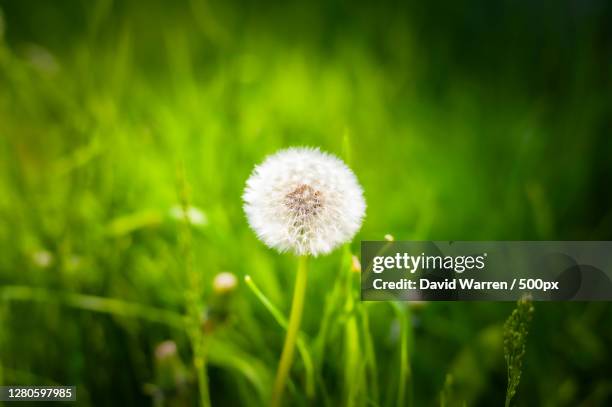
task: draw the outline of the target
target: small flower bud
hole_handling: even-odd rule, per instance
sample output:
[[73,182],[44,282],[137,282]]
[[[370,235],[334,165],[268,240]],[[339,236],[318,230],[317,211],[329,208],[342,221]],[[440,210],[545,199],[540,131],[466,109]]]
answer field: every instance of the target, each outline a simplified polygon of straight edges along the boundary
[[228,293],[232,291],[236,288],[237,284],[237,278],[233,273],[229,272],[221,272],[214,277],[213,285],[214,291],[218,294],[224,294]]
[[155,355],[156,359],[160,360],[164,360],[173,357],[177,354],[177,347],[175,342],[170,340],[166,340],[157,345],[155,351]]
[[416,310],[419,309],[421,309],[427,306],[428,302],[429,301],[421,300],[415,300],[413,301],[409,301],[408,304],[409,307]]
[[157,345],[154,352],[155,383],[150,386],[150,391],[154,397],[163,398],[170,396],[173,397],[179,397],[185,390],[189,380],[188,372],[184,364],[179,355],[176,343],[171,340],[166,340]]
[[357,256],[353,255],[352,256],[351,267],[351,271],[356,273],[360,273],[361,271],[361,264]]
[[35,265],[42,268],[46,268],[52,265],[54,261],[54,257],[52,253],[46,250],[40,250],[32,254],[32,260]]
[[200,209],[194,206],[190,206],[185,209],[179,205],[175,205],[170,209],[169,213],[171,218],[178,221],[186,221],[192,225],[197,226],[206,226],[208,223],[208,219],[205,213]]

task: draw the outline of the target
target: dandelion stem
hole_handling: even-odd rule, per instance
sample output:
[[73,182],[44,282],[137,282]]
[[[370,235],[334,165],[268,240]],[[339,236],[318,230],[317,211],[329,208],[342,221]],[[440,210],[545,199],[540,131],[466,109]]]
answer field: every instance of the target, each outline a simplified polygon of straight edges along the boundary
[[[314,369],[312,358],[304,340],[298,334],[297,341],[297,348],[302,358],[306,375],[306,392],[309,398],[313,398],[315,390],[314,388],[315,384]],[[245,276],[245,281],[247,285],[270,313],[277,322],[283,329],[287,330],[289,324],[287,320],[280,310],[273,305],[271,301],[267,298],[255,283],[250,276]]]
[[271,405],[274,407],[279,407],[282,401],[282,397],[291,366],[301,320],[304,303],[307,279],[307,256],[301,256],[298,261],[298,267],[289,322],[288,328],[274,385]]

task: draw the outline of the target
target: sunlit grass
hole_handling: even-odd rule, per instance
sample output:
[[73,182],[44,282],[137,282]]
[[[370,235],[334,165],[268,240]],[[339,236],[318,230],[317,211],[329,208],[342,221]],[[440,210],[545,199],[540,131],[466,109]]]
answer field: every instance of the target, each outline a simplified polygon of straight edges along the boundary
[[[165,339],[176,341],[179,359],[190,369],[188,402],[201,400],[199,390],[208,381],[212,405],[265,405],[269,400],[288,317],[296,264],[267,250],[248,229],[241,207],[241,190],[254,164],[273,151],[292,145],[314,145],[346,158],[350,139],[350,162],[366,192],[367,218],[354,243],[326,258],[312,260],[304,318],[286,395],[294,405],[426,405],[437,402],[443,388],[446,405],[503,402],[506,388],[501,325],[511,311],[512,304],[427,304],[421,307],[359,302],[358,275],[349,269],[360,238],[381,239],[389,232],[397,239],[610,239],[609,209],[597,205],[598,177],[609,168],[609,144],[602,131],[608,99],[594,91],[589,56],[563,99],[537,94],[514,76],[511,65],[492,82],[463,73],[450,57],[437,64],[428,42],[412,33],[410,22],[388,9],[382,29],[356,10],[343,10],[349,16],[321,23],[329,11],[305,5],[295,10],[280,7],[253,18],[241,9],[193,1],[187,6],[101,2],[61,14],[32,9],[32,21],[49,21],[38,30],[13,6],[4,5],[6,34],[0,38],[0,373],[2,384],[77,384],[82,405],[139,404],[151,400],[144,387],[155,381],[154,348]],[[591,397],[595,405],[609,398],[610,307],[604,304],[543,304],[531,329],[521,385],[514,400],[520,404],[522,391],[545,405],[574,405]],[[198,323],[216,297],[211,281],[219,271],[232,271],[240,280],[226,311],[228,316],[211,331],[198,330]],[[202,213],[207,222],[186,224],[175,211],[188,206]]]

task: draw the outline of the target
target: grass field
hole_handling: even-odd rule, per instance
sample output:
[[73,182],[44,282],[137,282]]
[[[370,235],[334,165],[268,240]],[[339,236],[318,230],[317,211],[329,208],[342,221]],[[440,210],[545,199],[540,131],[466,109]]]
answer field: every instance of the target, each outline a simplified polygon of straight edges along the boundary
[[[506,393],[506,371],[502,342],[503,324],[515,305],[508,303],[360,303],[358,274],[350,272],[350,254],[359,254],[359,240],[382,240],[386,233],[400,240],[612,240],[612,181],[610,5],[605,2],[500,2],[376,4],[342,2],[222,2],[0,1],[0,382],[5,385],[77,385],[79,405],[196,405],[202,402],[202,384],[209,382],[211,405],[267,405],[284,337],[284,319],[289,312],[296,259],[267,249],[249,229],[242,208],[242,190],[253,167],[267,155],[288,146],[315,146],[347,159],[362,184],[368,206],[364,225],[352,244],[311,262],[301,340],[286,398],[289,405],[468,405],[503,405]],[[536,303],[521,380],[514,403],[526,406],[603,406],[612,403],[612,307],[607,303]],[[224,270],[237,275],[239,285],[228,295],[214,290],[213,278]],[[181,215],[189,206],[191,223]]]

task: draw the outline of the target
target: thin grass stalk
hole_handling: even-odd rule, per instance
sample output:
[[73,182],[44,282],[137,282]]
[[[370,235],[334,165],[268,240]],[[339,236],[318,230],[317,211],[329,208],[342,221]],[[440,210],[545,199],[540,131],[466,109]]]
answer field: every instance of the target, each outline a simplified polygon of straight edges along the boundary
[[344,404],[349,407],[355,406],[358,391],[363,381],[360,375],[361,372],[360,359],[361,354],[358,322],[357,319],[355,301],[353,293],[353,282],[354,274],[351,270],[351,254],[349,245],[345,245],[343,253],[343,271],[345,278],[345,301],[344,310],[347,316],[345,327],[345,355],[344,378],[346,397]]
[[412,406],[411,378],[410,358],[409,351],[412,338],[411,318],[409,306],[401,305],[397,303],[393,303],[400,325],[400,365],[398,386],[397,399],[397,407]]
[[136,318],[173,327],[180,329],[185,329],[187,320],[184,316],[176,312],[117,299],[52,290],[27,286],[12,285],[0,287],[0,301],[10,302],[11,301],[23,301],[47,303],[54,303],[78,309],[107,314],[121,317]]
[[372,399],[379,403],[380,399],[380,393],[378,383],[378,372],[375,352],[374,350],[374,346],[370,330],[368,308],[366,303],[362,303],[360,306],[360,311],[362,326],[362,333],[364,340],[364,346],[366,358],[366,364],[369,369],[370,380],[368,380],[369,386],[372,390]]
[[185,179],[183,168],[180,166],[178,176],[180,201],[183,212],[183,225],[182,230],[179,236],[180,240],[179,243],[185,272],[189,286],[186,291],[186,305],[189,318],[188,331],[193,350],[193,363],[197,376],[201,407],[211,407],[210,395],[207,371],[206,348],[205,337],[201,325],[202,299],[201,301],[202,285],[200,275],[194,270],[193,265],[192,239],[190,219],[188,215],[189,203],[187,183]]

